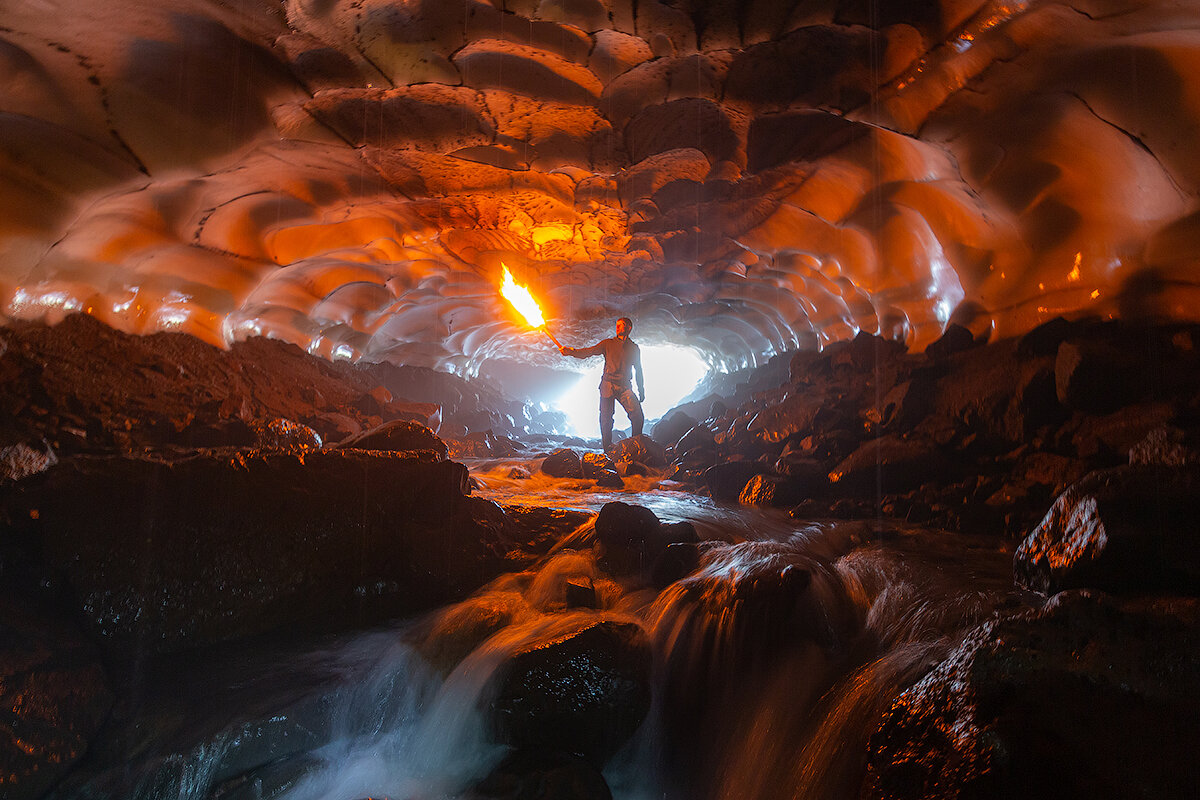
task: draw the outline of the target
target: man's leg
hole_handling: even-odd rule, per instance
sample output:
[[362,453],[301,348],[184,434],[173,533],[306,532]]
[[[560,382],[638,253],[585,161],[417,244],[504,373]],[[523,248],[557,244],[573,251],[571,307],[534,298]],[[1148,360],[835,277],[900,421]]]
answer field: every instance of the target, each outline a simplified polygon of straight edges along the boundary
[[614,421],[615,403],[615,397],[602,395],[600,398],[599,415],[601,434],[602,446],[604,450],[608,449],[612,442],[612,434]]
[[644,414],[641,405],[632,389],[626,389],[619,394],[619,399],[629,418],[631,425],[631,432],[634,437],[642,435],[644,420]]

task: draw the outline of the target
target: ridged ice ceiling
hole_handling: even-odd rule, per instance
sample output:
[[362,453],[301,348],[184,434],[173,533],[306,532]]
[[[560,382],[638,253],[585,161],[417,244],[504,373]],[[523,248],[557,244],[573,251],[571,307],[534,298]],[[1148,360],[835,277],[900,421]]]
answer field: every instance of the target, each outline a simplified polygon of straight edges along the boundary
[[716,366],[733,367],[870,330],[923,346],[953,317],[979,331],[1014,334],[1060,312],[1198,317],[1200,4],[1169,2],[878,2],[579,0],[520,2],[357,0],[103,0],[2,0],[0,10],[0,311],[11,317],[51,319],[80,308],[126,331],[184,330],[218,344],[261,333],[292,341],[328,357],[384,359],[471,372],[492,356],[551,363],[549,341],[519,325],[496,292],[502,260],[541,297],[558,337],[578,342],[610,329],[616,315],[634,316],[640,340],[694,345]]

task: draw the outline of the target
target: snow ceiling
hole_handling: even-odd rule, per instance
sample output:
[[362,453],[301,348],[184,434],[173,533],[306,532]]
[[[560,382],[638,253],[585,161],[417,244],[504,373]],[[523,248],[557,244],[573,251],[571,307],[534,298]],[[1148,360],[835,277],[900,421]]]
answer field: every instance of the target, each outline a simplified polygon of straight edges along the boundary
[[520,324],[497,294],[501,261],[535,290],[558,337],[579,342],[610,331],[615,316],[633,316],[640,341],[693,345],[719,368],[752,364],[783,350],[822,345],[865,329],[923,347],[952,319],[992,335],[1014,335],[1060,312],[1199,318],[1200,2],[1158,1],[802,0],[461,0],[0,0],[0,313],[10,318],[53,318],[82,309],[125,331],[183,330],[219,345],[260,333],[291,341],[329,358],[386,359],[473,374],[490,357],[550,363],[550,342]]

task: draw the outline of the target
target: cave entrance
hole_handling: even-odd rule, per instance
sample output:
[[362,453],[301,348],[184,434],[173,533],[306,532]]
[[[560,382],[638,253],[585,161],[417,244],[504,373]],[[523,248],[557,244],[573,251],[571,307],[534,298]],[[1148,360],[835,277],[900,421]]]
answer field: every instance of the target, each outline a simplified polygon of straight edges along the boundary
[[[646,399],[643,406],[648,431],[651,423],[660,418],[692,392],[709,371],[709,366],[696,350],[691,348],[667,345],[642,345],[641,350],[645,379]],[[603,360],[598,358],[588,362],[575,384],[551,403],[553,408],[565,414],[575,434],[588,438],[599,438],[598,401],[597,389],[603,369]],[[624,411],[618,403],[614,428],[620,430],[627,429],[629,424]]]

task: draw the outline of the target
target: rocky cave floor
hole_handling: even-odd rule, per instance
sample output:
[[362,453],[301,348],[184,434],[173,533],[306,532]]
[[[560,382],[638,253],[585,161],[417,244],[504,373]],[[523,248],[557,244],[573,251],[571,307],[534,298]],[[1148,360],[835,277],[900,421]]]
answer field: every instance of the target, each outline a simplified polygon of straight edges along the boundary
[[[1200,529],[1200,326],[1054,320],[1017,339],[981,343],[956,325],[922,354],[865,334],[817,352],[797,353],[724,380],[710,395],[673,410],[644,437],[622,440],[608,456],[577,440],[522,432],[527,409],[478,385],[423,369],[328,362],[276,341],[254,338],[222,352],[183,334],[125,335],[83,315],[53,326],[13,322],[0,331],[0,683],[4,797],[131,797],[129,790],[80,789],[77,766],[119,746],[150,753],[147,742],[106,741],[151,660],[190,658],[282,631],[318,635],[355,630],[461,601],[498,576],[528,570],[569,545],[594,549],[604,570],[628,583],[664,590],[719,558],[691,523],[659,519],[638,500],[649,489],[710,497],[723,508],[769,507],[774,520],[858,520],[863,541],[898,542],[916,529],[1012,552],[1013,580],[1006,595],[959,635],[944,657],[905,679],[872,727],[857,788],[862,797],[1194,797],[1200,786],[1194,754],[1200,743]],[[515,656],[513,670],[554,671],[554,658],[584,658],[622,676],[645,674],[646,644],[620,625],[602,623],[559,639],[560,656]],[[553,478],[557,493],[620,492],[601,512],[484,499],[478,474],[499,469],[512,484]],[[772,575],[725,573],[730,607],[791,602],[811,585],[786,569]],[[600,763],[614,751],[613,732],[589,720],[562,723],[583,737],[573,751]],[[524,773],[562,769],[514,760],[507,777],[482,783],[476,797],[518,797]],[[548,747],[508,710],[497,735],[520,753]],[[624,737],[637,727],[644,696],[610,697]],[[596,607],[595,582],[566,586],[565,607]],[[607,797],[604,785],[577,780],[555,797]],[[280,758],[275,734],[260,731],[262,759]]]

